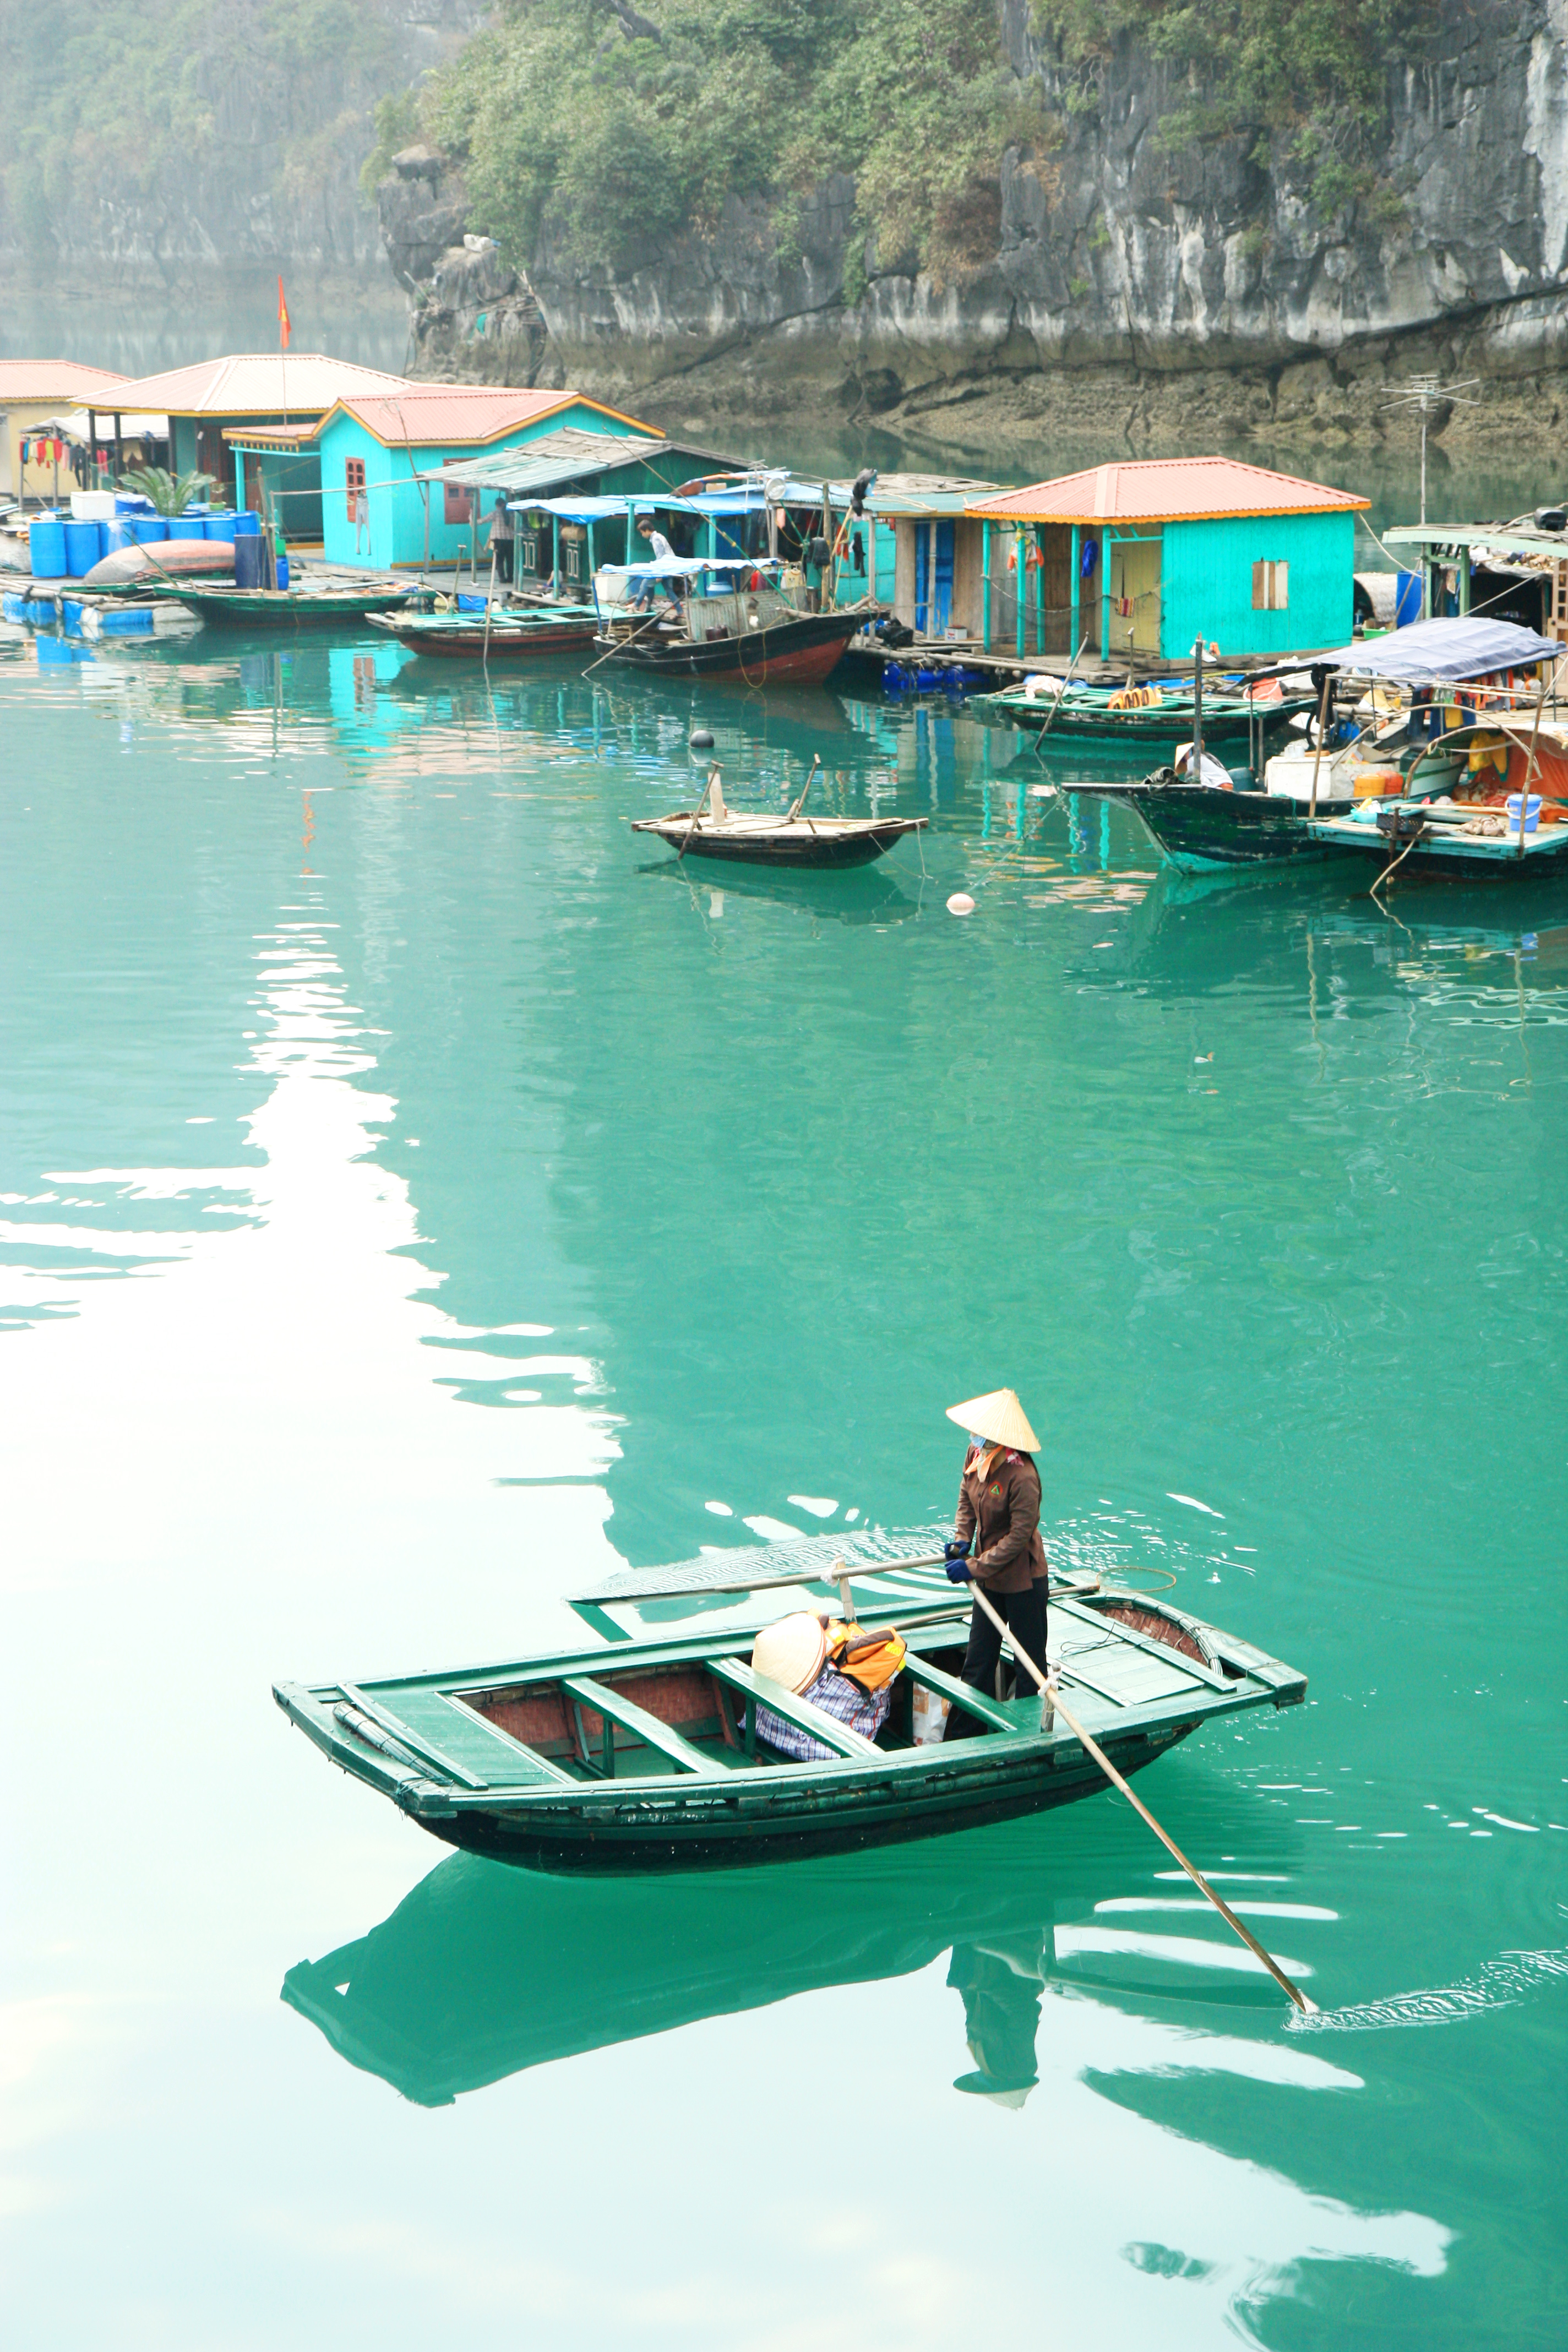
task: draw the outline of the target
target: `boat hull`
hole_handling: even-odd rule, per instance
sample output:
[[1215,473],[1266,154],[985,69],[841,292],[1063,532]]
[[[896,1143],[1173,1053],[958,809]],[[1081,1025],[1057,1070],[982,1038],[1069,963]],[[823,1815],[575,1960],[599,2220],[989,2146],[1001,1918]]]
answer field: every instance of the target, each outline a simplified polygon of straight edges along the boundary
[[[421,1817],[421,1825],[447,1844],[499,1862],[561,1876],[640,1876],[802,1860],[948,1835],[1044,1811],[1105,1791],[1105,1776],[1081,1754],[1075,1769],[1032,1756],[1007,1763],[963,1754],[986,1745],[982,1739],[954,1743],[952,1771],[912,1799],[908,1788],[816,1792],[807,1804],[777,1805],[764,1817],[746,1818],[740,1791],[723,1796],[731,1817],[672,1820],[667,1833],[648,1827],[646,1800],[626,1805],[626,1822],[521,1820],[502,1811],[444,1820]],[[1102,1741],[1120,1772],[1128,1778],[1187,1737],[1196,1725],[1185,1725],[1119,1742]]]
[[784,683],[809,684],[824,681],[839,662],[850,639],[864,624],[864,613],[808,614],[735,636],[698,641],[627,638],[611,646],[601,637],[605,662],[657,674],[719,679],[731,677],[748,685]]
[[[1086,748],[1138,754],[1168,762],[1194,733],[1192,706],[1110,710],[1103,703],[1059,704],[1040,697],[1031,701],[1010,695],[971,697],[968,708],[989,722],[1039,733],[1082,750]],[[1253,709],[1238,704],[1205,700],[1203,731],[1205,744],[1247,742],[1260,719],[1270,738],[1293,716],[1312,708],[1310,698],[1289,698]]]
[[900,819],[869,824],[855,832],[809,835],[802,828],[791,828],[789,838],[770,840],[751,835],[695,832],[679,824],[642,827],[679,852],[684,845],[687,855],[723,862],[766,866],[792,870],[848,869],[873,863],[908,834],[921,831],[923,820]]
[[1110,782],[1075,787],[1078,791],[1118,801],[1136,813],[1168,863],[1187,873],[1287,862],[1320,861],[1335,854],[1337,845],[1316,838],[1295,802],[1278,794],[1236,792],[1184,784],[1158,785],[1146,780],[1124,786]]
[[512,661],[576,651],[593,643],[597,625],[591,615],[584,623],[492,628],[487,640],[483,629],[443,630],[386,618],[380,623],[387,634],[416,654],[442,658],[500,661]]
[[150,583],[153,593],[187,605],[208,625],[284,629],[342,626],[395,608],[407,602],[408,590],[402,586],[384,591],[316,593],[293,590],[244,590],[199,587],[182,582],[176,585],[162,583]]

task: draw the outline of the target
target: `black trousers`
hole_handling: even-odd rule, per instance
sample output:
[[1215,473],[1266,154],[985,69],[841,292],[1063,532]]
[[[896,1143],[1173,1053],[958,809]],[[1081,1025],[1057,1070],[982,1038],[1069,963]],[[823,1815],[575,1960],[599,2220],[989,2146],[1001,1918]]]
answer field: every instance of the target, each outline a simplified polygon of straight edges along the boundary
[[509,539],[492,541],[492,548],[497,559],[496,566],[498,583],[511,583],[513,579],[513,557],[514,541]]
[[[1021,1593],[987,1592],[987,1597],[1006,1625],[1013,1643],[1045,1671],[1047,1650],[1047,1580],[1038,1579]],[[967,1647],[961,1675],[963,1682],[988,1697],[994,1697],[1002,1637],[977,1603],[973,1607]],[[985,1727],[963,1711],[955,1701],[948,1718],[943,1741],[977,1735]],[[1027,1696],[1035,1687],[1026,1667],[1018,1668],[1016,1696]]]

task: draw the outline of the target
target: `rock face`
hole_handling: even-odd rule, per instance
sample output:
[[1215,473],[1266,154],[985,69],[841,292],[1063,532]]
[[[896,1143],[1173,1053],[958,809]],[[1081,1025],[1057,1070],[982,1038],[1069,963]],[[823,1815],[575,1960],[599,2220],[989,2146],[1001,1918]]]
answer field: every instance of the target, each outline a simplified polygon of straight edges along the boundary
[[[853,179],[830,174],[803,208],[795,251],[782,254],[765,200],[731,194],[714,229],[632,249],[616,270],[583,265],[546,226],[528,274],[548,340],[538,363],[628,407],[679,397],[689,420],[833,413],[941,433],[1050,426],[1103,436],[1110,422],[1142,443],[1250,432],[1326,443],[1414,429],[1384,408],[1389,380],[1419,371],[1479,379],[1478,406],[1448,413],[1447,440],[1503,429],[1550,443],[1568,405],[1568,0],[1479,0],[1389,67],[1387,129],[1370,195],[1324,217],[1300,166],[1257,163],[1258,128],[1173,153],[1158,139],[1160,119],[1195,96],[1185,77],[1124,37],[1089,84],[1030,31],[1028,0],[1003,0],[1004,37],[1016,71],[1040,83],[1062,126],[1061,143],[1045,163],[1004,157],[994,254],[966,282],[941,287],[878,252],[856,225]],[[420,341],[421,364],[487,374],[499,294],[465,278],[400,222],[402,181],[382,192],[388,247],[433,322]],[[461,184],[449,171],[426,184],[457,222]]]
[[531,385],[564,383],[558,355],[550,349],[543,317],[527,278],[506,266],[491,238],[465,233],[468,197],[460,173],[445,155],[424,144],[400,152],[376,191],[382,238],[395,275],[410,294],[416,373],[439,380]]
[[[16,285],[45,283],[105,304],[174,289],[205,295],[244,271],[281,270],[352,289],[384,285],[378,223],[359,188],[359,169],[374,143],[373,110],[379,97],[401,92],[474,33],[487,12],[486,0],[353,0],[353,13],[300,58],[265,41],[260,0],[215,0],[199,22],[182,90],[179,136],[169,135],[150,160],[140,119],[127,111],[115,142],[79,132],[68,165],[11,170],[0,184],[0,277]],[[108,86],[81,93],[112,120],[115,93]]]

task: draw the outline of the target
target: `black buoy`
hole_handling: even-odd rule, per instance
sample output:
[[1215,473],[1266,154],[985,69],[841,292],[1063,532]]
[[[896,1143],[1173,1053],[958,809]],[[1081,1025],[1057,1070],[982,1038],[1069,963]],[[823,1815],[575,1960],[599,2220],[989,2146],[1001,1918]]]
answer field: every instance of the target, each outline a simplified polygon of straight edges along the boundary
[[693,731],[689,739],[689,747],[693,751],[711,750],[714,746],[714,738],[712,733],[705,729]]

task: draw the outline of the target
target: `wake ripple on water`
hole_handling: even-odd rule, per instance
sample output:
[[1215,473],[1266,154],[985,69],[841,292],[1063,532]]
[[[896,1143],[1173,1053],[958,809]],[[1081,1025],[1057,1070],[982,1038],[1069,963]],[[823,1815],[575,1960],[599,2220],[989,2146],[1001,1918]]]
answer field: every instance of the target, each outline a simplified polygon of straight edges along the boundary
[[1477,1976],[1453,1987],[1418,1990],[1372,2002],[1290,2018],[1290,2031],[1362,2031],[1447,2023],[1513,2003],[1545,1979],[1568,1975],[1568,1947],[1506,1953],[1485,1964]]

